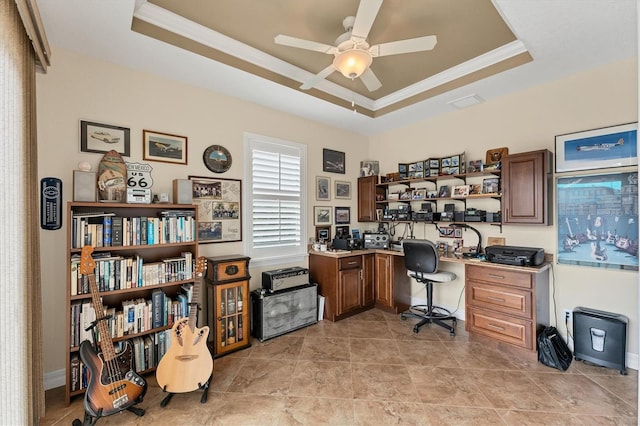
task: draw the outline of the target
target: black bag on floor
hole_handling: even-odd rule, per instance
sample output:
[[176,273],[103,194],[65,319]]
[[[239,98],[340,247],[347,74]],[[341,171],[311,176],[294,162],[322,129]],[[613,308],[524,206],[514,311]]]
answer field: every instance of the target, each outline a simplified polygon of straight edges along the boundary
[[544,328],[537,338],[538,350],[538,360],[545,365],[564,371],[568,369],[572,361],[573,355],[566,343],[560,335],[556,328],[552,326],[549,326]]

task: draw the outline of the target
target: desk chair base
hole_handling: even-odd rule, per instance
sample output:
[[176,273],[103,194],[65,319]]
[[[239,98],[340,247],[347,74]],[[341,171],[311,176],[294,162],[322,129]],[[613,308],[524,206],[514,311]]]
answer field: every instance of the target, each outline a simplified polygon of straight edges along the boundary
[[[421,327],[427,324],[432,323],[436,324],[448,330],[450,335],[451,336],[455,336],[455,327],[457,324],[457,318],[451,315],[450,311],[440,307],[432,306],[430,312],[428,306],[424,305],[413,305],[406,311],[401,314],[401,319],[405,320],[410,317],[421,319],[421,321],[414,325],[413,330],[414,333],[418,333]],[[451,325],[443,321],[452,321]]]
[[[449,330],[450,336],[455,336],[455,327],[457,323],[457,318],[452,315],[450,311],[444,308],[432,305],[433,282],[420,279],[417,281],[425,284],[428,304],[426,305],[413,305],[406,311],[401,314],[401,319],[405,321],[407,317],[414,317],[422,320],[414,326],[413,331],[414,333],[418,333],[421,327],[426,324],[433,323]],[[451,326],[443,321],[453,321]]]

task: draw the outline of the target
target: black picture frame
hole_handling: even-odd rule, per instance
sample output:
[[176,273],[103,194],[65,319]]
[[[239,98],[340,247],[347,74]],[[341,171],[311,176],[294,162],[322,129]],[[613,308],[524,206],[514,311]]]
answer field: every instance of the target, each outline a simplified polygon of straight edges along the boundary
[[335,206],[334,210],[335,218],[335,223],[336,225],[341,224],[350,224],[350,207]]
[[112,150],[114,150],[123,156],[130,156],[130,129],[125,127],[114,125],[88,121],[80,120],[80,132],[81,152],[100,153],[104,154]]
[[323,151],[323,171],[333,173],[344,174],[346,173],[345,160],[345,153],[343,152],[333,150],[324,148]]

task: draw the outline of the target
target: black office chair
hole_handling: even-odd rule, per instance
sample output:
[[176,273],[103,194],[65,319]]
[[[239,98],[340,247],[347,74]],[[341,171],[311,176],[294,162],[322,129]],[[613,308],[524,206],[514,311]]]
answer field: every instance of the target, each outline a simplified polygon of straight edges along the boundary
[[[406,311],[401,314],[401,319],[406,320],[407,317],[415,317],[422,320],[414,326],[413,332],[418,333],[421,327],[429,323],[433,323],[443,327],[448,330],[451,336],[455,336],[455,327],[458,320],[446,309],[433,305],[432,297],[433,287],[433,283],[441,283],[453,281],[457,278],[454,273],[443,271],[438,271],[439,255],[436,247],[431,241],[425,240],[410,239],[403,241],[403,245],[405,265],[409,276],[415,278],[417,282],[425,284],[427,295],[427,305],[413,305]],[[451,325],[443,321],[453,321]]]

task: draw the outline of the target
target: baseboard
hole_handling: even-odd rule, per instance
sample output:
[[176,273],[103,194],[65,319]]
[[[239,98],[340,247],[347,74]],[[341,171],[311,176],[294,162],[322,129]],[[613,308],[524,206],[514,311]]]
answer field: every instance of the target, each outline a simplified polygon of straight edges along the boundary
[[47,390],[52,389],[63,386],[66,386],[66,369],[58,370],[44,374],[44,389]]

